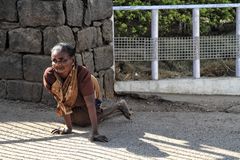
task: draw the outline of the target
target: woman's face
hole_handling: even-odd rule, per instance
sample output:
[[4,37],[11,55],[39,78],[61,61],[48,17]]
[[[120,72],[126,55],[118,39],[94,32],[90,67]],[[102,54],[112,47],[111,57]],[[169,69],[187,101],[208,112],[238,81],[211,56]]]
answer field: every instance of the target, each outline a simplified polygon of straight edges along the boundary
[[53,67],[55,71],[59,74],[60,77],[65,78],[67,77],[71,70],[74,64],[74,58],[69,56],[68,53],[65,52],[53,51],[51,54],[52,67]]

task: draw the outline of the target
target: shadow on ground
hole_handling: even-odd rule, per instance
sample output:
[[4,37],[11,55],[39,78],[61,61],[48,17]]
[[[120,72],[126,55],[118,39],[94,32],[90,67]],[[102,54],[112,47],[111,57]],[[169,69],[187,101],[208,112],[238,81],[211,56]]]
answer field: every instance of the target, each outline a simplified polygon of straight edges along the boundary
[[54,109],[40,104],[29,103],[17,101],[0,100],[0,157],[3,159],[147,159],[205,159],[240,159],[240,141],[239,137],[240,123],[239,114],[234,113],[216,112],[135,112],[134,116],[132,121],[128,121],[122,116],[118,116],[107,120],[100,124],[100,132],[104,134],[110,139],[109,143],[92,143],[87,140],[90,128],[83,128],[75,127],[73,134],[68,135],[52,136],[49,131],[57,127],[63,127],[63,123],[62,119],[55,116]]

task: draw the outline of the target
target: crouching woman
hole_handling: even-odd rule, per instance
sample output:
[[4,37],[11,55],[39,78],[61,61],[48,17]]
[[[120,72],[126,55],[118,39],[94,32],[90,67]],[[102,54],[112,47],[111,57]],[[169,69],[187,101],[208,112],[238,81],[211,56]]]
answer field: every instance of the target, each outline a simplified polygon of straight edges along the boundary
[[72,123],[83,127],[91,125],[92,129],[90,136],[90,141],[96,141],[107,142],[108,140],[106,136],[99,134],[98,129],[98,123],[116,111],[121,111],[126,118],[130,119],[131,115],[131,111],[129,110],[125,101],[123,100],[110,107],[103,107],[106,109],[101,109],[101,99],[96,95],[100,95],[99,86],[96,80],[84,66],[77,65],[75,56],[75,52],[74,48],[69,45],[65,43],[60,43],[52,48],[51,52],[51,56],[52,66],[47,68],[44,73],[43,78],[43,82],[44,86],[54,97],[57,102],[57,107],[56,112],[58,116],[62,116],[65,120],[66,128],[62,129],[55,129],[51,132],[54,134],[68,134],[72,132]]

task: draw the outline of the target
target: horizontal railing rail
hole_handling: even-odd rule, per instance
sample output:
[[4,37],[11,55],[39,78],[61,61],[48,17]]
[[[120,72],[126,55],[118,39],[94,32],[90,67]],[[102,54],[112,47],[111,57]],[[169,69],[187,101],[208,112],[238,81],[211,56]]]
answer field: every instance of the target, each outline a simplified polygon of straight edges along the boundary
[[204,8],[235,8],[240,7],[240,3],[234,3],[232,4],[199,4],[195,5],[191,4],[187,5],[164,5],[148,6],[115,6],[114,5],[113,10],[153,10],[170,9],[192,9],[199,8],[197,9]]

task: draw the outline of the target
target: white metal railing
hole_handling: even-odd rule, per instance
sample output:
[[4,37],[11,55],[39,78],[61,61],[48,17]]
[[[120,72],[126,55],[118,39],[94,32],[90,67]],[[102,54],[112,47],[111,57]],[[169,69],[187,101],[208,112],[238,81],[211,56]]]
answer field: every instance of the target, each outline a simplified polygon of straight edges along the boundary
[[[204,57],[207,58],[219,58],[221,54],[213,52],[213,54],[209,54],[208,48],[203,48],[206,39],[210,45],[211,43],[214,47],[220,45],[216,42],[212,43],[210,38],[205,38],[205,39],[200,37],[200,27],[199,16],[200,18],[199,10],[202,8],[236,8],[236,32],[235,41],[235,45],[230,45],[230,50],[228,56],[230,58],[236,58],[236,77],[240,77],[240,48],[239,50],[240,42],[240,3],[234,4],[213,4],[191,5],[170,5],[148,6],[113,6],[113,10],[152,10],[151,33],[151,40],[145,40],[151,48],[146,47],[146,49],[139,47],[134,51],[127,46],[126,51],[130,51],[134,53],[140,60],[145,55],[140,54],[150,50],[151,53],[152,69],[152,80],[158,80],[158,60],[161,60],[162,55],[158,53],[160,49],[160,53],[162,49],[161,46],[161,42],[159,45],[158,28],[158,10],[169,9],[192,9],[192,25],[193,29],[192,34],[192,54],[193,66],[193,78],[200,78],[200,58],[204,58],[202,51],[206,51],[207,55],[211,55],[208,57]],[[114,43],[114,53],[120,52]],[[118,36],[116,39],[114,37],[114,41],[119,42]],[[125,57],[127,57],[129,52],[125,52]],[[145,58],[149,58],[146,53]],[[112,23],[114,24],[114,18]],[[134,52],[138,50],[140,52]],[[228,54],[222,54],[226,56]],[[113,32],[114,30],[114,25],[113,26]],[[204,40],[203,43],[201,40]],[[116,59],[117,57],[115,53]],[[214,39],[214,37],[211,38]],[[142,55],[137,55],[138,54]]]

